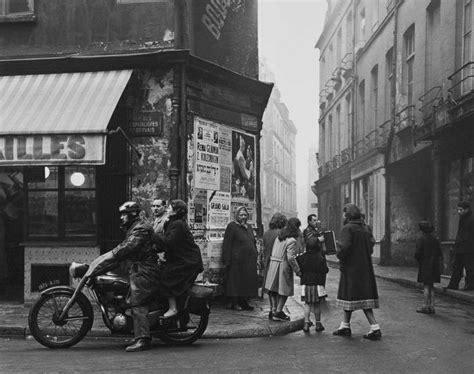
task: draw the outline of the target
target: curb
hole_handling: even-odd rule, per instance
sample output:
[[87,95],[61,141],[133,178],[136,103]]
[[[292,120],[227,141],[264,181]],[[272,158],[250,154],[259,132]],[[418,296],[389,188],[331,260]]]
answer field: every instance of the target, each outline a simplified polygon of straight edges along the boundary
[[[473,304],[474,304],[474,293],[470,294],[466,294],[455,290],[449,290],[442,286],[434,286],[435,292],[437,294],[442,295]],[[377,278],[396,283],[406,287],[416,288],[421,290],[423,289],[423,285],[415,281],[402,278],[394,278],[385,276],[375,273],[376,278]],[[333,268],[338,268],[338,263],[333,260],[328,259],[327,264]]]
[[[208,329],[200,339],[223,339],[246,338],[268,337],[288,334],[302,329],[304,320],[302,317],[293,321],[287,322],[277,322],[273,325],[257,327],[242,328],[242,329],[230,331]],[[31,335],[28,327],[14,326],[4,326],[0,325],[0,337],[10,337],[14,336],[26,339]],[[107,329],[92,329],[87,334],[85,338],[114,338],[112,339],[131,338],[127,335],[114,335]]]

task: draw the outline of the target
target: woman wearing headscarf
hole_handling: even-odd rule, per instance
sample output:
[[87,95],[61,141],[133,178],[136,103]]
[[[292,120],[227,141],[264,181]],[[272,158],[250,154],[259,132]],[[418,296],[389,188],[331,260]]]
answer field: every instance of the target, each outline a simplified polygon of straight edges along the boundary
[[227,225],[224,236],[223,245],[223,262],[226,268],[225,291],[225,296],[231,300],[230,308],[234,309],[253,310],[254,308],[248,304],[248,299],[257,296],[257,251],[255,239],[252,229],[247,223],[249,214],[245,207],[241,206],[235,210],[234,220]]
[[371,231],[363,221],[361,215],[360,209],[354,204],[348,204],[343,208],[344,216],[344,225],[342,229],[338,250],[336,254],[340,264],[340,278],[336,305],[344,310],[344,317],[339,328],[332,335],[345,336],[351,336],[350,320],[351,320],[352,311],[362,309],[366,317],[370,324],[370,331],[362,337],[371,340],[380,340],[382,335],[380,328],[374,316],[373,309],[379,307],[378,295],[374,271],[371,257],[375,241]]

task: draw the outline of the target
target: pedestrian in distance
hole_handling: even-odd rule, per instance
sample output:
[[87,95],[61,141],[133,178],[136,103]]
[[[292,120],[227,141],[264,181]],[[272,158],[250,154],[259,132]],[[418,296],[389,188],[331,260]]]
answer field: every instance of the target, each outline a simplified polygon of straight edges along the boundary
[[463,271],[465,268],[465,284],[463,290],[474,290],[474,217],[471,210],[470,203],[467,201],[463,201],[458,203],[457,211],[460,217],[459,220],[459,224],[454,246],[454,250],[455,254],[452,273],[447,289],[457,290],[459,287],[459,283],[463,275]]
[[249,305],[248,300],[258,295],[257,280],[257,252],[256,243],[252,228],[247,223],[249,215],[247,208],[240,206],[235,211],[234,221],[230,222],[226,228],[223,241],[223,262],[225,266],[225,295],[230,301],[230,309],[239,310],[254,310],[253,306]]
[[266,279],[264,287],[264,291],[274,298],[272,302],[276,306],[276,310],[272,314],[272,320],[277,321],[289,321],[290,317],[284,313],[283,309],[288,297],[294,295],[294,283],[293,272],[300,276],[300,270],[296,258],[296,247],[297,239],[301,232],[299,228],[302,222],[297,218],[290,218],[285,226],[277,238],[274,242],[271,255]]
[[[275,213],[272,217],[269,224],[269,228],[263,235],[263,263],[264,267],[263,278],[262,284],[265,285],[268,269],[270,263],[270,259],[273,247],[275,241],[279,235],[283,227],[287,224],[287,220],[286,216],[280,213]],[[269,320],[273,320],[273,316],[276,312],[277,304],[276,302],[278,294],[272,291],[268,291],[270,310],[268,316]]]
[[441,253],[440,241],[433,235],[434,228],[430,221],[419,221],[419,228],[423,234],[418,239],[416,243],[415,259],[418,261],[419,268],[417,281],[423,284],[423,306],[417,310],[418,313],[431,314],[435,314],[434,301],[434,283],[440,283],[440,262],[442,254]]
[[382,334],[379,325],[374,317],[373,309],[379,307],[378,294],[371,256],[375,242],[373,235],[362,221],[360,208],[353,204],[348,204],[343,208],[345,225],[342,227],[341,238],[336,255],[339,260],[340,270],[340,278],[336,305],[344,310],[343,320],[337,330],[333,332],[333,335],[342,336],[351,336],[350,322],[353,311],[362,309],[370,325],[370,331],[362,337],[371,340],[381,340]]
[[324,327],[321,322],[321,315],[320,298],[318,295],[318,285],[322,285],[325,281],[326,275],[329,270],[322,254],[322,244],[318,237],[310,237],[306,243],[306,252],[296,258],[298,264],[300,269],[301,285],[305,285],[304,306],[304,323],[303,330],[306,334],[313,324],[310,318],[310,313],[314,314],[316,326],[315,329],[318,332],[323,331]]

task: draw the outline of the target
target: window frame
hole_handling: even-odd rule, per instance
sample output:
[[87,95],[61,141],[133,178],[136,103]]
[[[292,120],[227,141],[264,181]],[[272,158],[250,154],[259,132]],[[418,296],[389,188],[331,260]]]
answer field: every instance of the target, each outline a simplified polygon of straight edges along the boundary
[[[57,167],[58,171],[57,186],[56,188],[51,187],[47,188],[29,188],[29,177],[26,178],[25,183],[26,208],[29,216],[30,196],[30,192],[47,191],[57,193],[57,235],[47,235],[43,236],[32,234],[30,234],[30,225],[28,219],[25,223],[26,233],[26,238],[29,240],[39,241],[52,240],[64,241],[78,239],[89,240],[96,239],[98,234],[98,228],[97,221],[93,233],[88,233],[80,235],[66,235],[66,196],[68,191],[93,191],[96,204],[93,212],[98,218],[97,189],[97,168],[92,166],[92,170],[94,171],[94,186],[81,188],[67,187],[66,184],[66,168],[83,167],[90,167],[85,165],[56,165],[50,167]],[[27,169],[25,174],[28,174]]]
[[8,9],[11,0],[0,0],[0,23],[13,22],[26,22],[35,20],[35,0],[24,0],[28,3],[29,11],[17,12],[9,12]]
[[406,31],[404,34],[404,54],[405,58],[404,81],[404,90],[407,97],[407,105],[414,105],[414,71],[415,49],[415,27],[413,23]]

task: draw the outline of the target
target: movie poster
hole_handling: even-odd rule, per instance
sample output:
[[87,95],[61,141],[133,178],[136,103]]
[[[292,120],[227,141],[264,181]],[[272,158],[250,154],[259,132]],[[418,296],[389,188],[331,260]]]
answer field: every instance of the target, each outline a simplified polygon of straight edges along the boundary
[[232,158],[233,166],[232,171],[231,190],[232,200],[241,201],[254,201],[256,185],[255,180],[256,176],[255,147],[255,136],[238,131],[232,131]]

